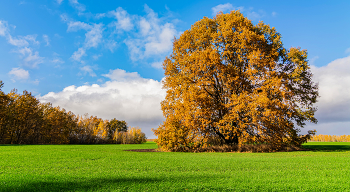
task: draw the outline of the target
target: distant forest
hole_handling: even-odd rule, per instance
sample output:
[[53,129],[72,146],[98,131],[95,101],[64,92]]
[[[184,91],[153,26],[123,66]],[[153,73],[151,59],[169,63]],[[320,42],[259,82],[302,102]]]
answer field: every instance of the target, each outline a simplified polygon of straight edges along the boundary
[[115,118],[111,120],[104,120],[95,116],[89,116],[86,114],[82,116],[77,115],[58,106],[54,108],[51,103],[42,103],[29,92],[23,90],[23,94],[18,94],[16,88],[6,95],[1,89],[4,83],[0,80],[0,144],[110,144],[114,143],[119,144],[133,144],[146,142],[146,135],[138,128],[131,128],[129,129],[126,122]]

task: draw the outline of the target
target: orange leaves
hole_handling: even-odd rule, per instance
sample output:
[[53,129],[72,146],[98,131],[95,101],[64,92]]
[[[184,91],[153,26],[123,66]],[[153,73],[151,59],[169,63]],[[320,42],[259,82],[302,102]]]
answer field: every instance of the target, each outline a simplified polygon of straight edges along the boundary
[[211,145],[207,142],[234,144],[247,142],[262,143],[268,142],[280,147],[282,142],[299,143],[298,128],[294,125],[296,121],[298,126],[303,126],[305,121],[315,122],[313,115],[316,109],[311,106],[316,102],[317,92],[317,87],[311,80],[311,74],[307,62],[307,53],[294,48],[287,50],[283,47],[280,34],[273,28],[261,22],[257,26],[237,11],[233,11],[228,14],[219,14],[212,19],[206,17],[192,25],[191,29],[184,32],[179,39],[175,39],[173,46],[173,53],[165,59],[163,64],[165,71],[164,87],[167,91],[166,99],[161,103],[163,112],[166,119],[160,127],[154,131],[158,138],[156,142],[165,150],[181,151]]

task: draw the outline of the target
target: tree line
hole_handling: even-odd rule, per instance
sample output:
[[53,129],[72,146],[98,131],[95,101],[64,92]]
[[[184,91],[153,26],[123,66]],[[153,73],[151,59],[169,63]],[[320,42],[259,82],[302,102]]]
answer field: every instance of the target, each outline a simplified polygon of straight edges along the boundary
[[133,143],[133,144],[146,142],[146,136],[138,127],[128,129],[127,123],[122,120],[118,120],[115,118],[111,120],[104,120],[95,116],[89,116],[86,114],[83,116],[77,115],[58,106],[54,107],[51,103],[42,103],[28,91],[23,91],[23,94],[18,94],[16,88],[6,95],[1,89],[4,84],[0,80],[0,144],[105,144],[110,143],[124,144]]
[[311,137],[308,141],[321,142],[350,142],[350,135],[326,135],[321,134],[312,136]]

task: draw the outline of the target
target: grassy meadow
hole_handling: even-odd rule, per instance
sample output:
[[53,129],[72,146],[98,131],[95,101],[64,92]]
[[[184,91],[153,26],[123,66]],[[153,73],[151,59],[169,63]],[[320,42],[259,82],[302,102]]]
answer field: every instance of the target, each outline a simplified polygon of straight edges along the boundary
[[158,148],[154,142],[148,142],[144,144],[122,145],[0,145],[0,191],[133,191],[350,191],[350,143],[335,143],[309,142],[303,146],[312,150],[308,151],[265,153],[183,153],[161,152],[143,152],[123,151],[131,149],[147,149]]

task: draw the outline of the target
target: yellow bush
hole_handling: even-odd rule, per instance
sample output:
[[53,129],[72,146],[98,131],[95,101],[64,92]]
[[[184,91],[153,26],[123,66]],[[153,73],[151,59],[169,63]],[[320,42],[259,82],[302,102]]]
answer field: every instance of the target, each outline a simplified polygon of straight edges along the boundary
[[140,131],[142,130],[141,129],[137,127],[132,127],[126,132],[122,131],[118,132],[115,132],[114,139],[114,141],[118,144],[138,144],[145,143],[146,141],[146,137],[144,133]]

